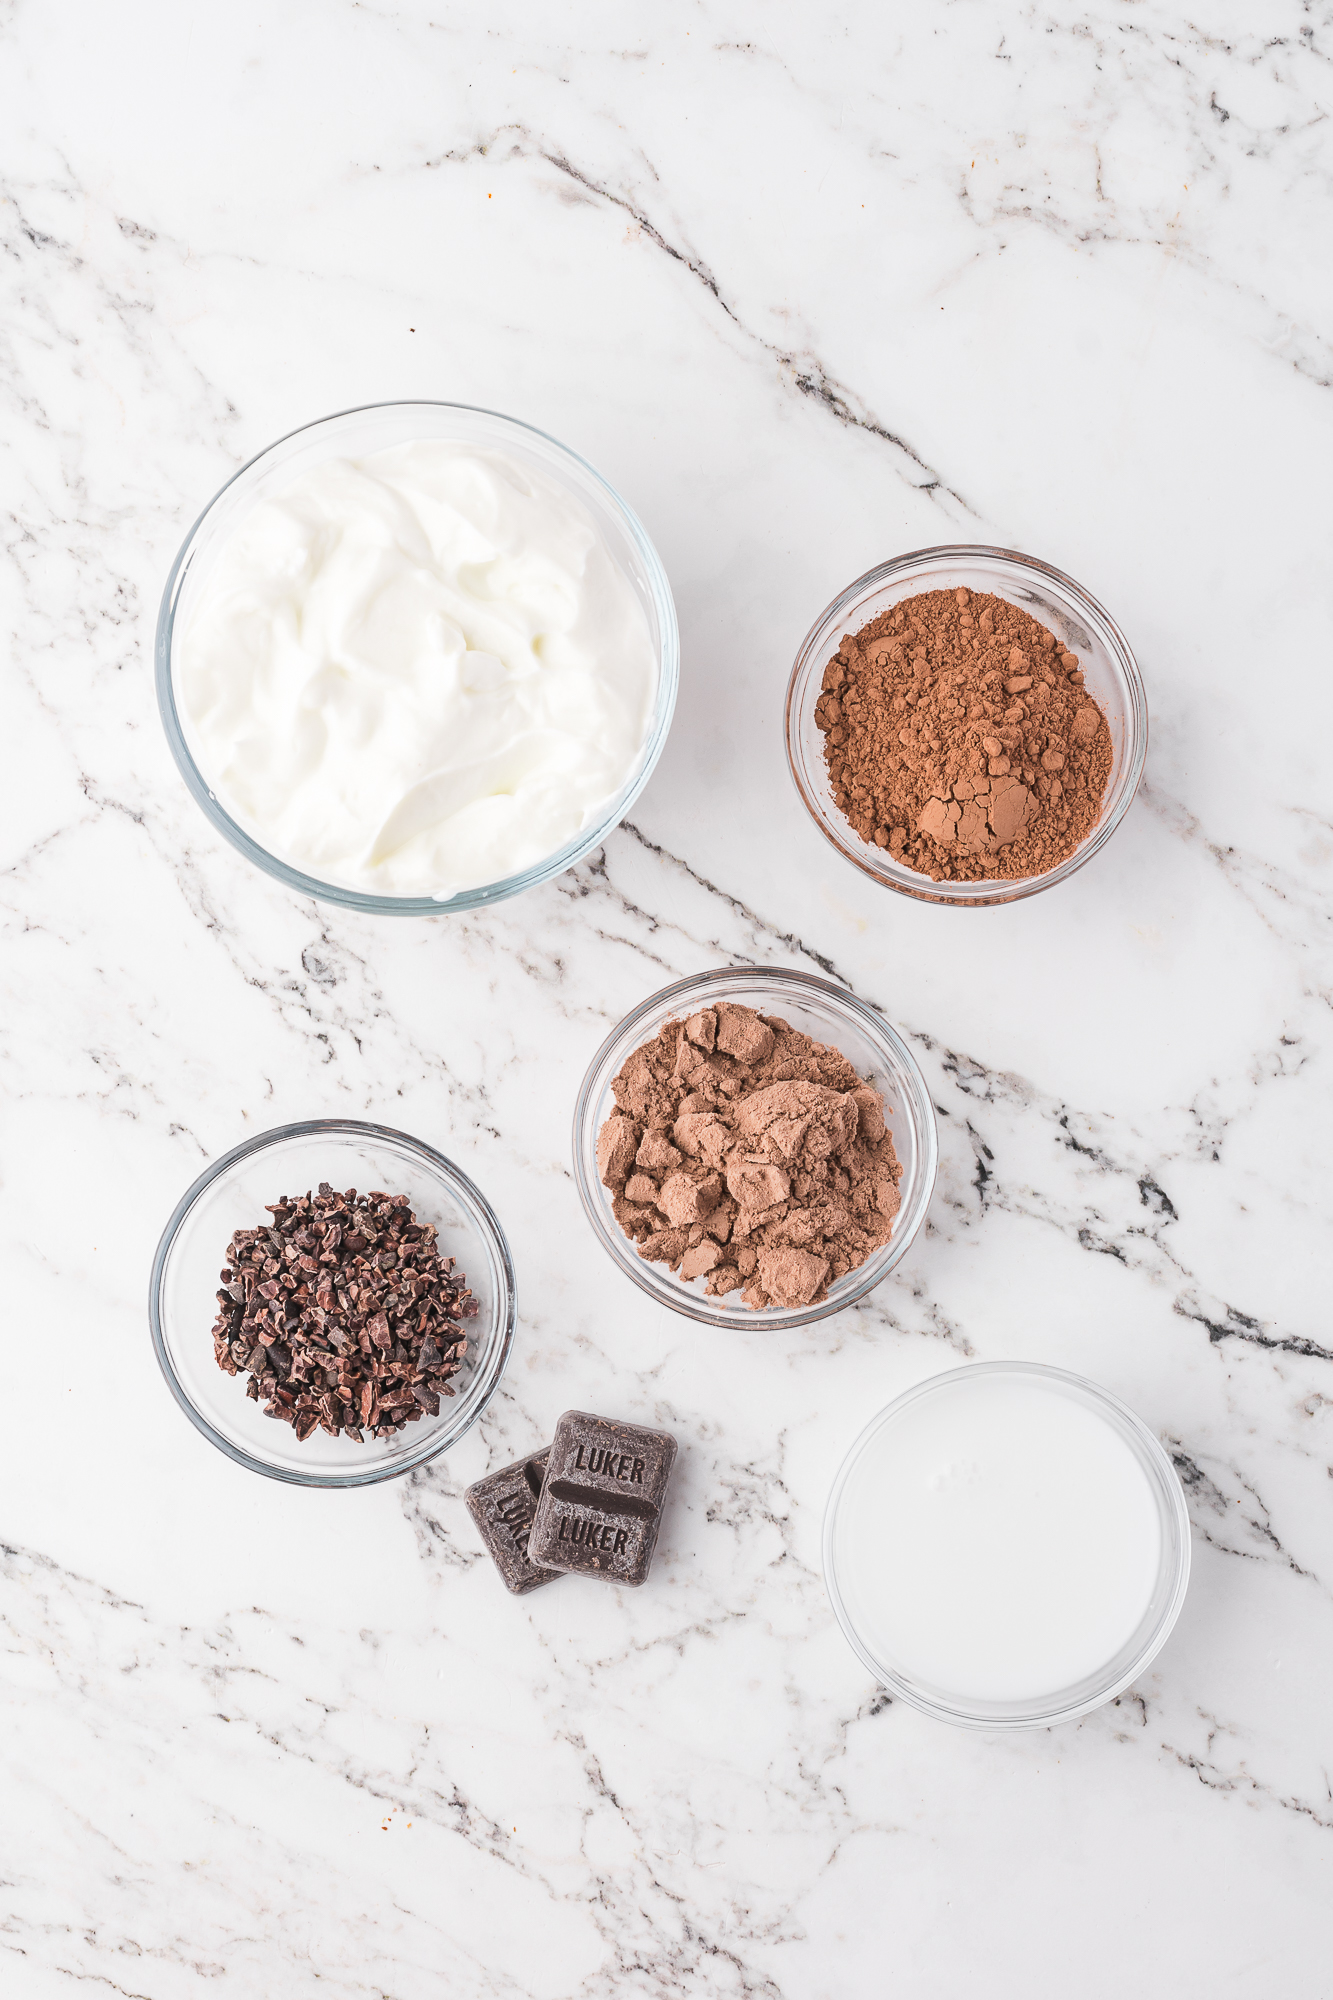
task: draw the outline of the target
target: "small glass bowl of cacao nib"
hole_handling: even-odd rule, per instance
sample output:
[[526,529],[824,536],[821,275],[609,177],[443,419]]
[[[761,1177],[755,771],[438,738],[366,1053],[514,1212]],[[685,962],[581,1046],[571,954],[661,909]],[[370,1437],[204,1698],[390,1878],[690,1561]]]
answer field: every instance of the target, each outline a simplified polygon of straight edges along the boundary
[[511,1349],[516,1309],[514,1274],[506,1239],[487,1201],[468,1178],[443,1155],[406,1134],[356,1120],[322,1120],[284,1126],[246,1141],[213,1163],[181,1198],[158,1245],[150,1284],[149,1315],[154,1348],[173,1395],[200,1432],[238,1464],[289,1483],[325,1487],[362,1486],[402,1474],[448,1450],[480,1416],[500,1383]]

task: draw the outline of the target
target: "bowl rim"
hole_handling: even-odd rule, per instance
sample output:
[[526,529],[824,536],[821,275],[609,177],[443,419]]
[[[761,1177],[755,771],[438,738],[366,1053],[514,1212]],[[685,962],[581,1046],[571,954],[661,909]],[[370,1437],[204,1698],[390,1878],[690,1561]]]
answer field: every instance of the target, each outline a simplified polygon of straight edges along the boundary
[[[1188,1589],[1192,1558],[1191,1526],[1181,1482],[1161,1442],[1134,1410],[1110,1389],[1076,1372],[1036,1361],[1003,1359],[968,1363],[932,1374],[891,1399],[860,1429],[840,1463],[826,1502],[821,1537],[821,1562],[826,1593],[844,1639],[879,1684],[931,1718],[974,1731],[1008,1731],[1043,1728],[1077,1719],[1108,1703],[1126,1690],[1158,1655],[1175,1626]],[[1130,1664],[1099,1689],[1074,1700],[1061,1700],[1057,1690],[1044,1710],[1018,1713],[1016,1704],[995,1703],[986,1708],[941,1699],[877,1660],[850,1618],[838,1583],[834,1539],[837,1506],[848,1480],[871,1436],[914,1401],[945,1390],[959,1378],[998,1374],[1033,1376],[1065,1386],[1101,1408],[1134,1452],[1145,1475],[1162,1502],[1161,1514],[1173,1532],[1164,1535],[1160,1573],[1170,1575],[1170,1587],[1154,1627]]]
[[[508,1242],[491,1205],[467,1174],[444,1154],[402,1130],[363,1120],[331,1118],[291,1122],[246,1139],[209,1163],[176,1203],[159,1239],[150,1270],[148,1305],[150,1332],[156,1358],[173,1397],[198,1430],[233,1462],[286,1484],[335,1490],[378,1484],[414,1470],[455,1446],[482,1415],[501,1384],[511,1355],[516,1324],[516,1279]],[[171,1361],[163,1329],[162,1288],[170,1256],[180,1229],[200,1196],[236,1162],[296,1138],[350,1134],[397,1144],[416,1154],[472,1210],[481,1235],[488,1236],[500,1270],[499,1333],[491,1379],[466,1420],[457,1427],[429,1433],[420,1446],[400,1460],[337,1473],[302,1471],[262,1460],[221,1434],[189,1396]]]
[[[597,1048],[581,1082],[573,1113],[572,1150],[575,1182],[583,1208],[597,1238],[620,1270],[656,1303],[703,1324],[741,1331],[751,1328],[772,1331],[814,1323],[855,1306],[896,1269],[924,1228],[939,1169],[938,1116],[921,1068],[909,1046],[875,1006],[832,981],[794,969],[738,965],[693,974],[661,987],[623,1017]],[[671,1013],[686,996],[703,996],[723,982],[768,988],[776,995],[795,990],[808,992],[845,1014],[870,1041],[888,1050],[908,1080],[903,1095],[918,1144],[920,1168],[908,1203],[898,1211],[906,1226],[841,1281],[848,1289],[813,1306],[743,1311],[721,1308],[705,1294],[694,1295],[672,1274],[673,1295],[667,1295],[667,1283],[634,1250],[591,1185],[584,1167],[582,1139],[590,1129],[599,1076],[615,1051],[633,1038],[642,1020],[664,1010]]]
[[[1116,620],[1085,587],[1053,565],[1019,551],[985,544],[943,544],[910,551],[871,568],[841,591],[824,607],[803,638],[789,677],[784,708],[784,742],[788,769],[796,790],[813,823],[836,851],[879,885],[918,900],[959,908],[985,908],[1011,903],[1062,883],[1103,849],[1122,822],[1139,788],[1147,756],[1149,725],[1146,692],[1137,661]],[[1118,798],[1078,849],[1057,866],[1040,875],[1009,881],[1000,878],[964,883],[939,882],[883,859],[874,864],[849,826],[846,838],[822,810],[806,782],[795,747],[801,720],[800,684],[823,632],[860,600],[892,581],[948,565],[969,562],[988,564],[1043,581],[1072,598],[1078,611],[1095,627],[1124,689],[1129,717],[1125,766]]]
[[[487,907],[564,873],[597,847],[632,808],[655,769],[671,727],[679,687],[679,624],[670,584],[661,558],[635,510],[589,461],[540,427],[487,407],[449,399],[399,398],[351,406],[301,424],[265,445],[226,479],[193,522],[170,567],[159,608],[154,646],[154,680],[159,715],[171,754],[190,794],[212,824],[243,857],[288,888],[313,899],[375,915],[434,916]],[[608,815],[527,870],[446,898],[379,895],[322,880],[281,859],[263,846],[223,808],[193,757],[178,711],[172,661],[175,616],[181,589],[200,532],[226,494],[281,448],[301,436],[355,417],[412,409],[457,411],[492,421],[507,430],[535,438],[581,470],[601,489],[641,556],[661,631],[657,665],[658,679],[652,717],[638,769]]]

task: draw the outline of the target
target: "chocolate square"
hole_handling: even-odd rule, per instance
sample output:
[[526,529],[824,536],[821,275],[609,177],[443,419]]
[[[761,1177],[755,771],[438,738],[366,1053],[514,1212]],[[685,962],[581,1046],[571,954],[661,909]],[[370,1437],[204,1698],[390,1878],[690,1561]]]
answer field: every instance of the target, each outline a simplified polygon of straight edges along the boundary
[[520,1595],[556,1579],[561,1571],[539,1567],[530,1556],[530,1531],[542,1486],[550,1451],[544,1450],[513,1463],[477,1481],[465,1491],[464,1500],[509,1591]]
[[646,1580],[657,1540],[668,1480],[678,1447],[671,1434],[605,1419],[584,1412],[568,1411],[560,1418],[548,1455],[547,1474],[529,1536],[529,1560],[553,1569],[599,1577],[635,1587]]

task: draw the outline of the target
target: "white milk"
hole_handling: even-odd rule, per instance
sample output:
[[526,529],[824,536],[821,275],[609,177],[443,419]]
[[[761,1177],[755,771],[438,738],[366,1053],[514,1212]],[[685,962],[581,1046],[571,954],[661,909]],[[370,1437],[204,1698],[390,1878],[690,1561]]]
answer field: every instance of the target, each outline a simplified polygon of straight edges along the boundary
[[832,1549],[835,1574],[851,1622],[876,1660],[940,1695],[984,1701],[1015,1701],[1057,1693],[1107,1665],[1133,1635],[1149,1606],[1161,1561],[1161,1530],[1152,1487],[1134,1452],[1109,1422],[1058,1384],[1032,1375],[962,1371],[885,1422],[855,1462],[836,1508]]

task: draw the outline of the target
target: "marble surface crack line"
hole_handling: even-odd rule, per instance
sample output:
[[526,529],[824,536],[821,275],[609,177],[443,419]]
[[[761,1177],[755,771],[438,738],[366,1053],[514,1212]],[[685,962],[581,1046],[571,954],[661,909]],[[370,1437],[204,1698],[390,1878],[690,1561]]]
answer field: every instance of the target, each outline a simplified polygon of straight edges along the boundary
[[[707,894],[720,900],[761,935],[777,945],[807,959],[829,978],[850,992],[854,991],[850,979],[838,969],[834,961],[807,945],[795,933],[782,931],[734,894],[720,887],[695,869],[691,864],[650,838],[634,823],[624,819],[616,831],[628,835],[646,851],[679,871]],[[713,940],[718,949],[724,949],[720,942]]]
[[[513,120],[466,147],[451,149],[424,162],[427,169],[486,156],[507,136],[512,139],[510,157],[540,159],[590,197],[620,210],[655,248],[678,264],[702,286],[738,333],[776,363],[780,378],[790,382],[797,394],[827,412],[843,427],[860,431],[890,446],[897,459],[895,469],[903,482],[954,518],[955,509],[973,521],[982,518],[958,490],[951,486],[904,435],[882,422],[850,387],[839,381],[811,349],[785,349],[744,322],[704,258],[674,243],[631,198],[599,181],[553,143],[538,138],[523,124]],[[649,171],[659,178],[650,161],[644,160]]]
[[[1170,1456],[1190,1506],[1194,1530],[1220,1553],[1263,1563],[1279,1557],[1282,1566],[1328,1595],[1318,1575],[1298,1562],[1272,1528],[1270,1511],[1256,1487],[1234,1466],[1213,1458],[1206,1460],[1217,1468],[1217,1479],[1206,1468],[1203,1454],[1192,1455],[1177,1436],[1163,1435],[1162,1442]],[[1253,1548],[1238,1547],[1220,1537],[1208,1523],[1194,1518],[1202,1508],[1224,1521],[1234,1513],[1259,1545]],[[1219,1479],[1230,1481],[1239,1494],[1225,1491]],[[1247,1511],[1240,1495],[1252,1502],[1256,1512]]]
[[1223,1306],[1224,1320],[1209,1318],[1196,1299],[1183,1295],[1173,1302],[1173,1310],[1181,1317],[1201,1325],[1207,1330],[1210,1344],[1217,1346],[1227,1340],[1238,1340],[1262,1349],[1323,1361],[1333,1361],[1333,1352],[1306,1337],[1265,1334],[1259,1321],[1229,1305]]
[[1193,1773],[1202,1785],[1212,1791],[1237,1796],[1251,1795],[1247,1802],[1256,1805],[1266,1802],[1309,1820],[1323,1831],[1333,1831],[1333,1816],[1325,1816],[1306,1800],[1280,1793],[1255,1778],[1242,1765],[1236,1772],[1227,1772],[1195,1754],[1179,1750],[1169,1743],[1163,1743],[1162,1749],[1183,1768]]

